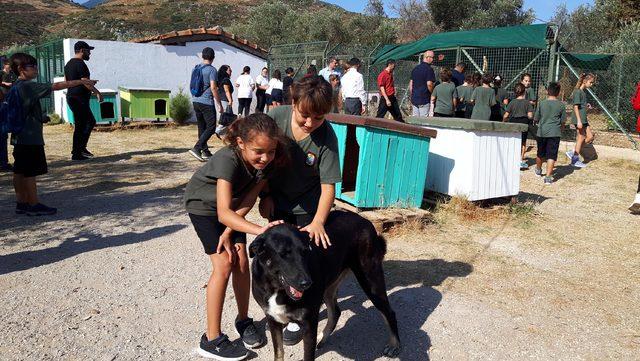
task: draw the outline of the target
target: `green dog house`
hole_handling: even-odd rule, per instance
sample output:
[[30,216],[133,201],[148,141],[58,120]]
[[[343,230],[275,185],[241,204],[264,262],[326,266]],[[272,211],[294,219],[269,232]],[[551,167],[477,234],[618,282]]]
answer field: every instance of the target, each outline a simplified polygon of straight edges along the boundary
[[419,208],[422,203],[428,163],[430,139],[435,138],[437,134],[435,130],[384,119],[338,114],[328,114],[327,118],[332,126],[338,139],[338,149],[342,174],[342,182],[336,185],[336,197],[359,208],[377,208],[386,207]]
[[[97,124],[113,124],[118,121],[119,113],[117,98],[117,93],[115,90],[107,89],[99,89],[99,90],[103,96],[103,101],[101,104],[95,95],[92,95],[90,99],[90,108],[93,114]],[[71,124],[75,124],[74,115],[67,103],[67,121]]]
[[170,112],[169,103],[171,91],[166,89],[135,87],[119,87],[120,100],[121,104],[121,114],[123,121],[126,119],[154,119],[158,120],[163,119],[168,120]]

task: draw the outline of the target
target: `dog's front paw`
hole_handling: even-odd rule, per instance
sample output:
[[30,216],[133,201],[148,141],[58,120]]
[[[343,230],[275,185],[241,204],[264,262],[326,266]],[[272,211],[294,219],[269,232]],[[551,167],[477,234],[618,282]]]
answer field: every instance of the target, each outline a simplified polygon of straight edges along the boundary
[[383,355],[391,358],[395,358],[396,357],[400,354],[401,350],[401,346],[399,345],[396,346],[388,345],[384,348],[383,353]]

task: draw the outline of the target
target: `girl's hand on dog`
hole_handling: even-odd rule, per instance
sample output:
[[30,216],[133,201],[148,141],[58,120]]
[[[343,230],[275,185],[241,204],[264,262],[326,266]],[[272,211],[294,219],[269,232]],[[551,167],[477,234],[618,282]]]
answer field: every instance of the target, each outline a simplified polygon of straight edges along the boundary
[[283,224],[285,222],[282,220],[277,220],[269,223],[261,229],[260,234],[264,233],[265,232],[269,229],[277,225]]
[[232,244],[231,237],[232,232],[225,230],[220,237],[218,242],[217,253],[220,254],[226,251],[229,258],[229,262],[232,264],[235,264],[237,256],[237,252],[236,247]]
[[313,222],[308,225],[302,228],[301,227],[301,231],[309,233],[310,239],[312,239],[319,248],[322,243],[322,248],[326,249],[331,245],[329,237],[324,229],[324,225],[319,222]]

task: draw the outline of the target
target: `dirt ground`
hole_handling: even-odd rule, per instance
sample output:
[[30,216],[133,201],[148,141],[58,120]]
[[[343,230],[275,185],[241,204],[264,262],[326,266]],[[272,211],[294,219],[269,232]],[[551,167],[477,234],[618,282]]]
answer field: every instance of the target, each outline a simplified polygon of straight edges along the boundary
[[[429,224],[409,223],[391,230],[386,236],[389,248],[385,263],[390,300],[397,313],[404,349],[399,360],[567,360],[640,359],[640,219],[626,210],[632,200],[640,171],[639,161],[601,157],[582,170],[572,170],[562,158],[554,185],[546,186],[530,171],[522,173],[520,204],[482,209],[458,199],[437,208]],[[197,360],[195,349],[205,328],[204,289],[211,268],[181,204],[185,184],[200,164],[185,153],[195,140],[196,127],[160,128],[93,133],[89,147],[98,157],[80,164],[69,161],[71,130],[65,125],[45,127],[50,173],[38,179],[43,202],[59,208],[57,216],[37,218],[13,215],[14,200],[9,173],[0,173],[0,360]],[[318,354],[318,360],[379,360],[387,337],[382,319],[352,279],[347,279],[338,296],[343,315],[330,341]],[[236,339],[232,324],[236,310],[234,297],[228,292],[223,329]],[[287,360],[301,359],[302,344],[285,348]],[[271,344],[253,353],[253,359],[272,360]],[[264,315],[252,300],[250,313],[263,324]],[[256,211],[249,218],[259,220]]]

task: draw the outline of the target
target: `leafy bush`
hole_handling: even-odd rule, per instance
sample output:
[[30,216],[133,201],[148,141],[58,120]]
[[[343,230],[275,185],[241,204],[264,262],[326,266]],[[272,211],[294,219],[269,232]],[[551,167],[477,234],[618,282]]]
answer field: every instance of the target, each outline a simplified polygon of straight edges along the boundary
[[173,120],[176,124],[183,125],[191,118],[192,114],[192,109],[191,100],[189,96],[183,92],[183,88],[179,88],[178,94],[170,98],[170,115]]
[[62,124],[63,122],[62,118],[58,114],[54,113],[50,114],[48,114],[48,116],[50,120],[48,123],[45,124],[49,125],[55,125]]
[[[623,128],[628,131],[634,131],[636,127],[636,122],[637,116],[631,111],[627,111],[623,112],[617,112],[613,114],[617,119],[622,127]],[[620,129],[616,123],[607,116],[606,119],[607,125],[607,129],[613,131],[620,131]]]

